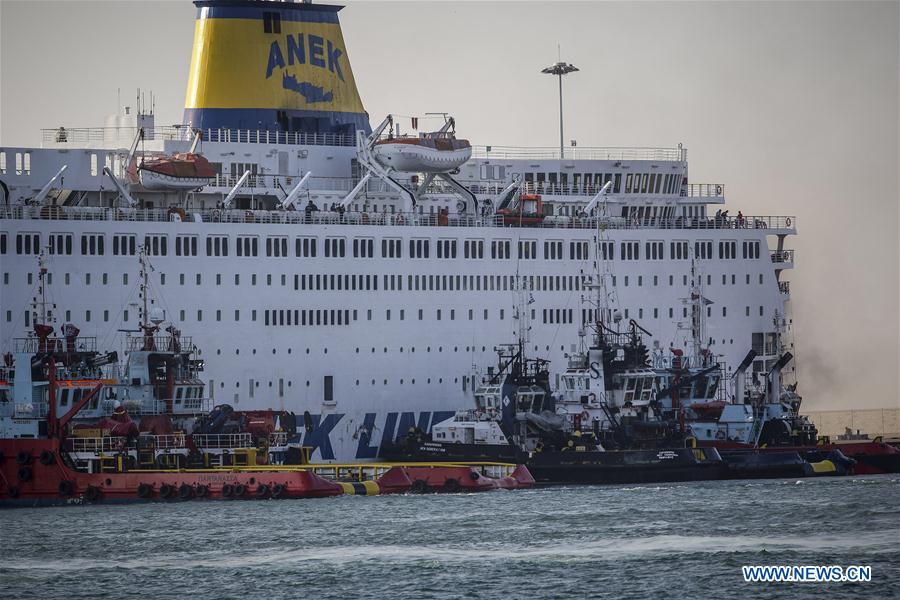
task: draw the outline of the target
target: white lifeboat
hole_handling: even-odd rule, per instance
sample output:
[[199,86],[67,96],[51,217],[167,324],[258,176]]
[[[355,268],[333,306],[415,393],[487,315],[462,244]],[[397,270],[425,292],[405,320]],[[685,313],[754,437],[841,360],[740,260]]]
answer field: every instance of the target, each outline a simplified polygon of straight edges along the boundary
[[457,139],[450,133],[421,134],[418,138],[408,137],[388,138],[375,142],[372,152],[376,160],[385,168],[403,172],[426,173],[443,173],[455,170],[471,158],[472,150],[468,140]]

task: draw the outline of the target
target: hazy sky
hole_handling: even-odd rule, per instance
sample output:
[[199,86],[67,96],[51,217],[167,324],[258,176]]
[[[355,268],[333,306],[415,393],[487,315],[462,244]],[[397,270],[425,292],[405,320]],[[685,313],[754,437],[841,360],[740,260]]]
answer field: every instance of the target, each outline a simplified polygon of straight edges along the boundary
[[[786,245],[797,249],[796,268],[791,274],[800,387],[808,409],[899,406],[900,325],[898,321],[900,196],[900,6],[899,2],[699,3],[352,2],[340,14],[347,48],[363,101],[375,124],[387,113],[452,112],[462,134],[479,144],[549,146],[558,143],[556,84],[539,70],[556,61],[558,41],[564,58],[582,70],[565,80],[567,136],[582,146],[675,146],[681,141],[689,150],[691,180],[724,184],[731,213],[796,215],[799,235]],[[158,123],[180,123],[193,33],[194,6],[189,2],[0,2],[0,145],[37,145],[41,127],[102,125],[104,117],[117,109],[117,87],[129,105],[137,87],[155,91]]]

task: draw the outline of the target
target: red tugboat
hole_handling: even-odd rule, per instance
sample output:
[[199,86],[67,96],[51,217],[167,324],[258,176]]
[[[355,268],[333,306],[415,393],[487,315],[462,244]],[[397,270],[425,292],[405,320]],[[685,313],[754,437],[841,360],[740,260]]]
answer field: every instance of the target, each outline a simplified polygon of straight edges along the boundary
[[[98,353],[95,338],[79,337],[79,329],[70,323],[61,328],[62,337],[55,337],[50,306],[46,299],[47,271],[40,257],[39,286],[33,313],[34,335],[14,341],[14,353],[5,355],[0,374],[0,507],[213,499],[315,498],[348,494],[481,491],[532,486],[534,480],[521,468],[504,477],[489,477],[499,466],[437,465],[408,467],[392,466],[364,479],[362,467],[357,467],[358,481],[348,481],[331,465],[310,465],[304,447],[290,447],[287,436],[297,430],[293,414],[270,411],[238,412],[223,404],[210,412],[199,375],[203,368],[192,342],[171,324],[159,335],[165,317],[147,305],[147,258],[141,251],[141,328],[126,340],[127,361],[120,365],[116,353]],[[319,475],[330,469],[338,482]]]
[[[167,327],[168,336],[157,336],[163,319],[153,310],[148,311],[146,277],[148,270],[143,252],[141,256],[143,310],[141,334],[127,339],[128,359],[120,366],[116,353],[97,353],[95,339],[80,337],[78,329],[69,323],[62,328],[63,337],[53,337],[51,304],[47,303],[47,271],[40,257],[39,287],[34,309],[34,335],[14,342],[13,354],[6,354],[0,374],[0,506],[29,506],[97,502],[122,502],[203,498],[298,498],[332,496],[344,493],[341,487],[304,468],[256,469],[256,449],[233,444],[242,437],[190,436],[183,434],[204,410],[203,383],[197,378],[203,362],[194,358],[195,347],[172,326]],[[221,465],[229,468],[182,469],[198,462],[202,465]],[[132,421],[130,413],[140,417],[140,424]]]

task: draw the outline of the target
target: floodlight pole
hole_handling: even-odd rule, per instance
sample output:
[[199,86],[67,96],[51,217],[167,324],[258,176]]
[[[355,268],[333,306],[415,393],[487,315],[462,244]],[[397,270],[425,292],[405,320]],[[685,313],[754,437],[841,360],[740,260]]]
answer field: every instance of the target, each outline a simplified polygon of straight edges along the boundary
[[542,73],[554,75],[558,76],[559,94],[559,109],[560,131],[560,160],[564,159],[564,138],[563,115],[563,106],[562,83],[563,76],[573,72],[579,71],[579,69],[573,65],[560,61],[549,67],[542,69]]

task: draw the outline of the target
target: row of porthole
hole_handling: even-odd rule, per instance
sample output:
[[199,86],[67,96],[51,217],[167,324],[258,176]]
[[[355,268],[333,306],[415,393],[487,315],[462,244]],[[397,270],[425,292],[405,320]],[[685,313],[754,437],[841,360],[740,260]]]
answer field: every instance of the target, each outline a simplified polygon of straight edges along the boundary
[[[474,346],[470,347],[466,345],[465,352],[476,351],[478,348]],[[236,347],[235,352],[236,356],[240,354],[240,349]],[[415,353],[415,347],[409,348],[410,353]],[[360,354],[360,347],[355,348],[355,353]],[[292,354],[292,348],[287,348],[287,354]],[[443,352],[443,347],[439,346],[437,352]],[[327,355],[328,349],[323,347],[323,353]],[[458,346],[454,346],[453,351],[458,353]],[[486,353],[486,346],[482,346],[481,351]],[[403,353],[404,351],[404,347],[400,347],[398,352]],[[272,348],[272,354],[277,354],[277,349]],[[305,353],[310,355],[310,348],[306,348]],[[377,348],[373,347],[371,349],[371,353],[375,353]],[[383,353],[387,353],[389,348],[385,347],[383,349]],[[217,355],[221,355],[222,351],[221,349],[217,349]],[[550,352],[550,347],[548,344],[545,348],[546,351]],[[431,352],[431,348],[429,345],[426,349],[427,352]],[[257,352],[256,349],[252,349],[252,353],[254,356]],[[539,352],[539,347],[535,345],[534,350]],[[560,351],[564,351],[564,346],[560,345]]]
[[[443,378],[438,378],[437,383],[442,385],[443,381]],[[268,385],[269,389],[273,387],[273,382],[269,380]],[[426,383],[431,385],[432,379],[427,377]],[[402,385],[405,383],[405,379],[400,379],[398,384]],[[288,379],[287,384],[288,387],[292,387],[292,381]],[[234,383],[236,389],[240,387],[240,381]],[[414,385],[416,381],[414,378],[410,380],[410,384]],[[308,379],[306,382],[306,387],[310,387],[311,383]],[[358,378],[355,382],[358,387],[361,384]],[[387,385],[389,380],[385,379],[383,381],[383,385]],[[376,386],[376,380],[372,379],[371,384]],[[255,381],[255,387],[259,387],[259,381]],[[220,388],[224,388],[224,382],[220,382]],[[458,378],[454,378],[454,383],[458,383]]]

